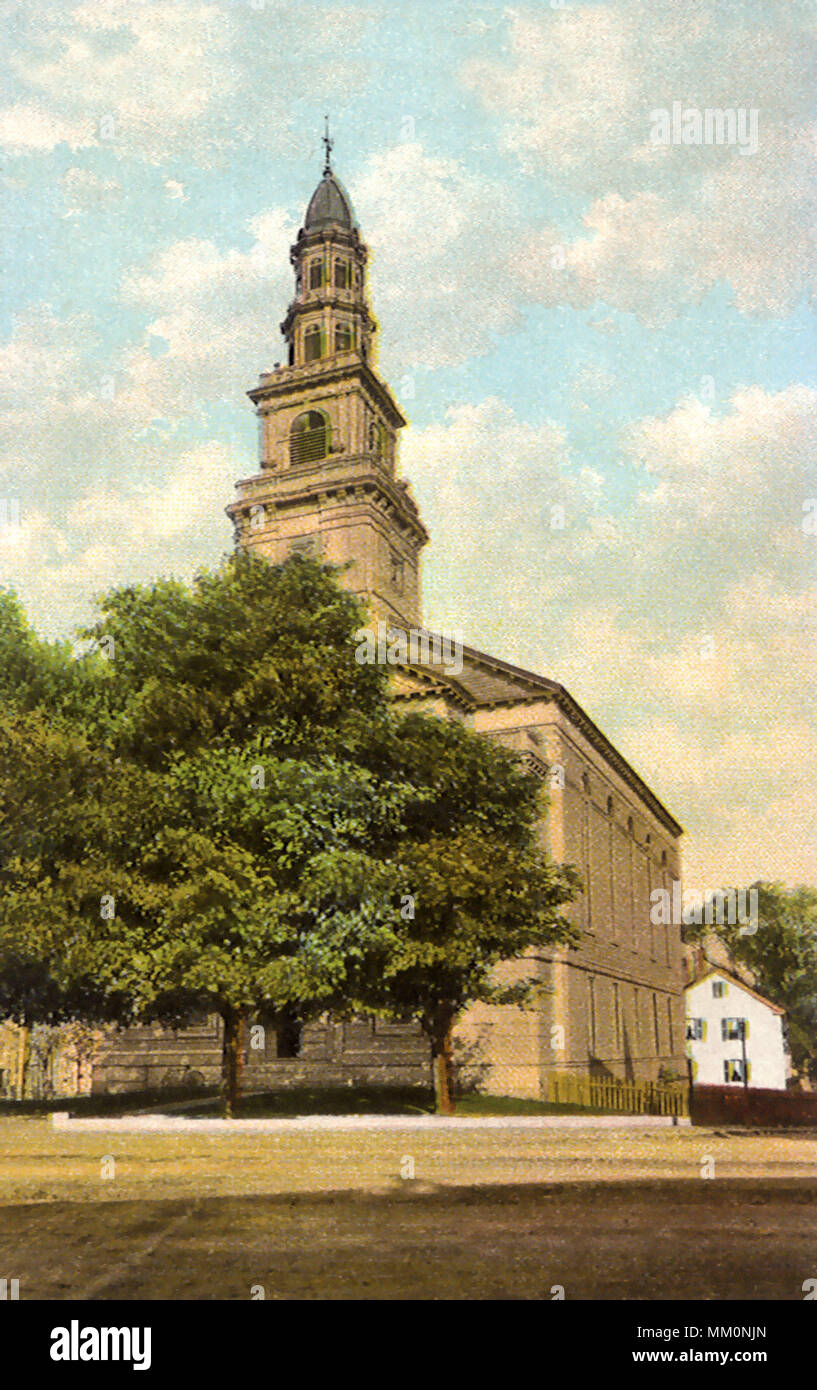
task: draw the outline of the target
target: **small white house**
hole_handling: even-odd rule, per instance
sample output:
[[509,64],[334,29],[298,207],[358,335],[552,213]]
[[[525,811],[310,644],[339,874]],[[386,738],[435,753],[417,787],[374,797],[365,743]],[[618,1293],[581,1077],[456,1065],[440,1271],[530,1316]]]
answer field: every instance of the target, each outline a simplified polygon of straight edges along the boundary
[[692,1080],[701,1085],[747,1084],[757,1088],[785,1089],[790,1065],[785,1011],[724,970],[713,966],[686,987],[687,1053],[692,1061]]

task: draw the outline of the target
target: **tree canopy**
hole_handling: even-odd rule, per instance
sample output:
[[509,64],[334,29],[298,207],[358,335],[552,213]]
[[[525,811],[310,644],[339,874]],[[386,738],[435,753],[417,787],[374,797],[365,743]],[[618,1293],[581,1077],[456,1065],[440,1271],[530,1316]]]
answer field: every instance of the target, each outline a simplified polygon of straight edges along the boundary
[[400,712],[388,703],[388,669],[355,661],[356,636],[365,615],[330,567],[298,556],[277,567],[241,552],[187,585],[166,579],[105,594],[79,653],[38,642],[12,600],[0,612],[0,638],[9,654],[7,685],[0,694],[0,1006],[20,1017],[182,1021],[201,1009],[222,1015],[227,1112],[236,1098],[245,1020],[294,1012],[306,1019],[329,1007],[418,1019],[432,1043],[441,1105],[450,1105],[450,1029],[469,1001],[511,998],[496,985],[496,966],[533,948],[573,939],[561,910],[576,889],[574,875],[549,863],[537,846],[537,825],[543,811],[540,786],[510,752],[451,721]]

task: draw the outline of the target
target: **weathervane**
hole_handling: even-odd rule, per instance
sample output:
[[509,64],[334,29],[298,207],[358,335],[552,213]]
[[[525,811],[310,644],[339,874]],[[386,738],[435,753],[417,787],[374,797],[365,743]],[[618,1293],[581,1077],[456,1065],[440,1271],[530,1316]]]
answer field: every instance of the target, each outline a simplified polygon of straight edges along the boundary
[[323,172],[326,176],[331,173],[330,157],[333,146],[333,142],[330,137],[329,130],[328,116],[325,116],[325,133],[323,137],[323,143],[325,147],[325,163]]

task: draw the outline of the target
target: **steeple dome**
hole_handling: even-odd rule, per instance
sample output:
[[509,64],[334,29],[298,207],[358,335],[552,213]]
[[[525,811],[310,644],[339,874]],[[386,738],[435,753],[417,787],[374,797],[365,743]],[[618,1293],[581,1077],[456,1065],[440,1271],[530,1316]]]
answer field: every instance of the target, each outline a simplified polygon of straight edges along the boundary
[[332,224],[337,225],[349,231],[354,229],[354,219],[350,199],[340,183],[336,178],[331,167],[331,152],[334,144],[329,134],[328,116],[326,117],[323,141],[325,149],[325,159],[322,180],[311,197],[307,210],[304,227],[307,232],[321,229]]
[[304,226],[306,231],[316,230],[333,223],[351,231],[354,225],[354,217],[349,197],[331,170],[327,168],[308,205]]

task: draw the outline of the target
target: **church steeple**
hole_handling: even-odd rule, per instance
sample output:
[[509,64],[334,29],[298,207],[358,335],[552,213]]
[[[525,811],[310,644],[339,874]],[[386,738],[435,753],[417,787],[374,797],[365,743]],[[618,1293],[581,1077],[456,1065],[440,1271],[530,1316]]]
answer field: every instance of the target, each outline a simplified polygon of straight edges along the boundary
[[260,473],[238,484],[239,499],[227,509],[236,527],[236,542],[278,561],[296,549],[351,567],[342,581],[368,600],[373,615],[409,627],[420,626],[419,555],[428,538],[407,485],[397,474],[397,433],[406,420],[372,364],[376,323],[368,305],[366,279],[368,252],[359,232],[349,196],[331,168],[333,147],[326,122],[324,169],[290,253],[295,278],[294,295],[281,326],[288,361],[261,375],[258,386],[248,393],[259,417]]
[[287,346],[289,366],[300,366],[342,353],[357,351],[369,361],[376,324],[367,306],[365,281],[367,250],[360,237],[349,196],[332,170],[330,160],[332,144],[327,132],[324,138],[326,153],[323,175],[308,204],[303,226],[289,255],[295,274],[295,294],[281,327]]

